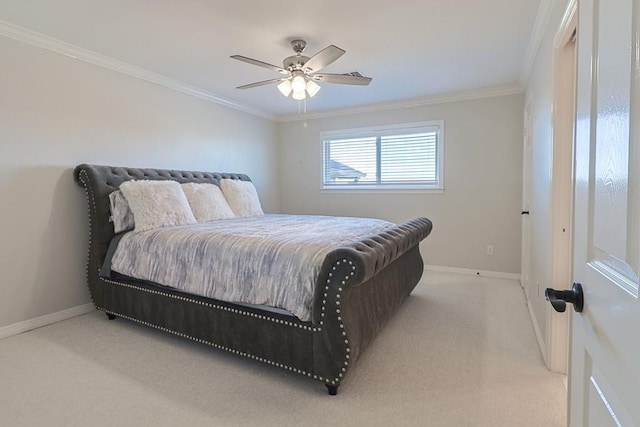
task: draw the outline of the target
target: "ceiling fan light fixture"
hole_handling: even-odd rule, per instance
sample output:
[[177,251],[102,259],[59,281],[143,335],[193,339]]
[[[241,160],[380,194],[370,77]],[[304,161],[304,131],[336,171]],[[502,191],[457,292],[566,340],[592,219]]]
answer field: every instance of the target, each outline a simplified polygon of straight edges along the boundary
[[286,79],[281,82],[277,87],[280,92],[287,98],[292,91],[292,85],[290,79]]
[[306,86],[306,90],[310,97],[311,97],[315,96],[318,92],[320,90],[321,86],[316,83],[311,79],[307,81]]
[[[306,110],[306,99],[315,96],[322,87],[317,82],[351,85],[368,85],[372,79],[364,76],[357,72],[340,74],[322,73],[318,72],[335,61],[343,55],[346,51],[332,44],[311,57],[301,55],[307,43],[301,39],[296,39],[291,42],[295,55],[285,58],[282,63],[282,67],[240,55],[233,55],[231,58],[250,64],[266,68],[286,76],[239,86],[237,89],[246,89],[275,84],[284,97],[291,96],[294,100],[305,101],[305,112]],[[302,103],[298,102],[299,110]]]

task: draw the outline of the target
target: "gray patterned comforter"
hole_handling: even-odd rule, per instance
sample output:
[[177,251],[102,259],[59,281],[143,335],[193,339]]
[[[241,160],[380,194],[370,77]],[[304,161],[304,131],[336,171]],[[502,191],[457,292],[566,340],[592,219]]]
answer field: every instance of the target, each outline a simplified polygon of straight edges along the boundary
[[337,247],[378,233],[394,224],[380,219],[297,215],[265,215],[257,217],[228,219],[186,226],[170,227],[140,232],[130,232],[122,237],[111,261],[111,269],[127,276],[150,281],[177,288],[189,293],[231,302],[266,305],[289,311],[305,322],[310,320],[315,283],[326,254]]

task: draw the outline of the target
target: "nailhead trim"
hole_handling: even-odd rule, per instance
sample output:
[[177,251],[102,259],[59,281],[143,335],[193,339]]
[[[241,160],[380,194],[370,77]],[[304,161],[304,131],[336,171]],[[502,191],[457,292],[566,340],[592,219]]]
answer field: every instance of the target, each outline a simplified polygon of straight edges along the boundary
[[269,321],[280,324],[313,332],[319,332],[322,328],[311,327],[295,322],[280,319],[243,310],[207,302],[178,295],[176,295],[160,291],[141,287],[125,283],[115,281],[101,277],[100,280],[110,284],[129,288],[158,295],[209,307],[211,308],[260,319]]
[[[299,369],[280,363],[248,353],[237,350],[217,344],[211,342],[203,339],[198,338],[163,327],[144,321],[109,310],[98,308],[100,310],[110,314],[148,326],[155,328],[162,331],[170,333],[183,338],[187,338],[199,343],[206,344],[215,348],[219,349],[265,363],[274,366],[311,378],[318,379],[317,375],[313,375],[305,370]],[[319,378],[322,382],[322,377]]]
[[[90,255],[92,243],[92,228],[93,224],[92,217],[92,212],[91,208],[93,207],[94,212],[97,211],[95,203],[95,198],[92,191],[91,187],[88,182],[88,175],[85,170],[81,170],[78,176],[84,187],[87,200],[87,205],[89,224],[89,232],[88,247],[85,268],[85,272],[87,283],[89,287]],[[95,306],[97,306],[94,300],[91,292],[89,292],[92,304]]]
[[[344,280],[340,281],[342,286],[337,287],[338,291],[336,295],[336,306],[340,306],[341,299],[343,288],[351,277],[355,276],[356,268],[352,260],[343,259],[337,261],[328,274],[329,279],[326,282],[324,296],[326,298],[330,290],[331,278],[333,275],[333,271],[336,271],[338,266],[342,264],[347,264],[352,268],[348,275],[344,276]],[[341,311],[338,307],[336,311],[339,328],[342,330],[342,336],[344,337],[345,351],[343,365],[340,372],[336,378],[332,379],[325,379],[326,384],[336,385],[340,383],[340,381],[349,365],[350,354],[351,350],[349,346],[349,341],[347,338],[346,340],[347,334],[344,323],[342,321]],[[326,300],[323,298],[321,309],[321,317],[324,317]],[[323,322],[321,319],[320,323],[322,326]],[[321,376],[318,380],[322,381]]]

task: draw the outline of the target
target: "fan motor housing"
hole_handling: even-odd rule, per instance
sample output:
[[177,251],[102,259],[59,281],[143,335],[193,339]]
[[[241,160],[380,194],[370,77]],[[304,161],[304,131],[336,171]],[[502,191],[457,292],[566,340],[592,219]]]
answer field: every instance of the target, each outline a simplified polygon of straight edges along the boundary
[[304,65],[310,58],[306,56],[300,55],[294,55],[289,57],[288,57],[283,60],[283,68],[290,71],[295,70],[301,70]]

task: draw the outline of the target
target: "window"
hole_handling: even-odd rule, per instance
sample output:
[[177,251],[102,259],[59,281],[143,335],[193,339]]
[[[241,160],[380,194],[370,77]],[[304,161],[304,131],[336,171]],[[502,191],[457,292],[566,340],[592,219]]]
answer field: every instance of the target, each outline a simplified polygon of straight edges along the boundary
[[323,133],[323,189],[428,189],[443,190],[442,145],[444,121],[434,122]]

